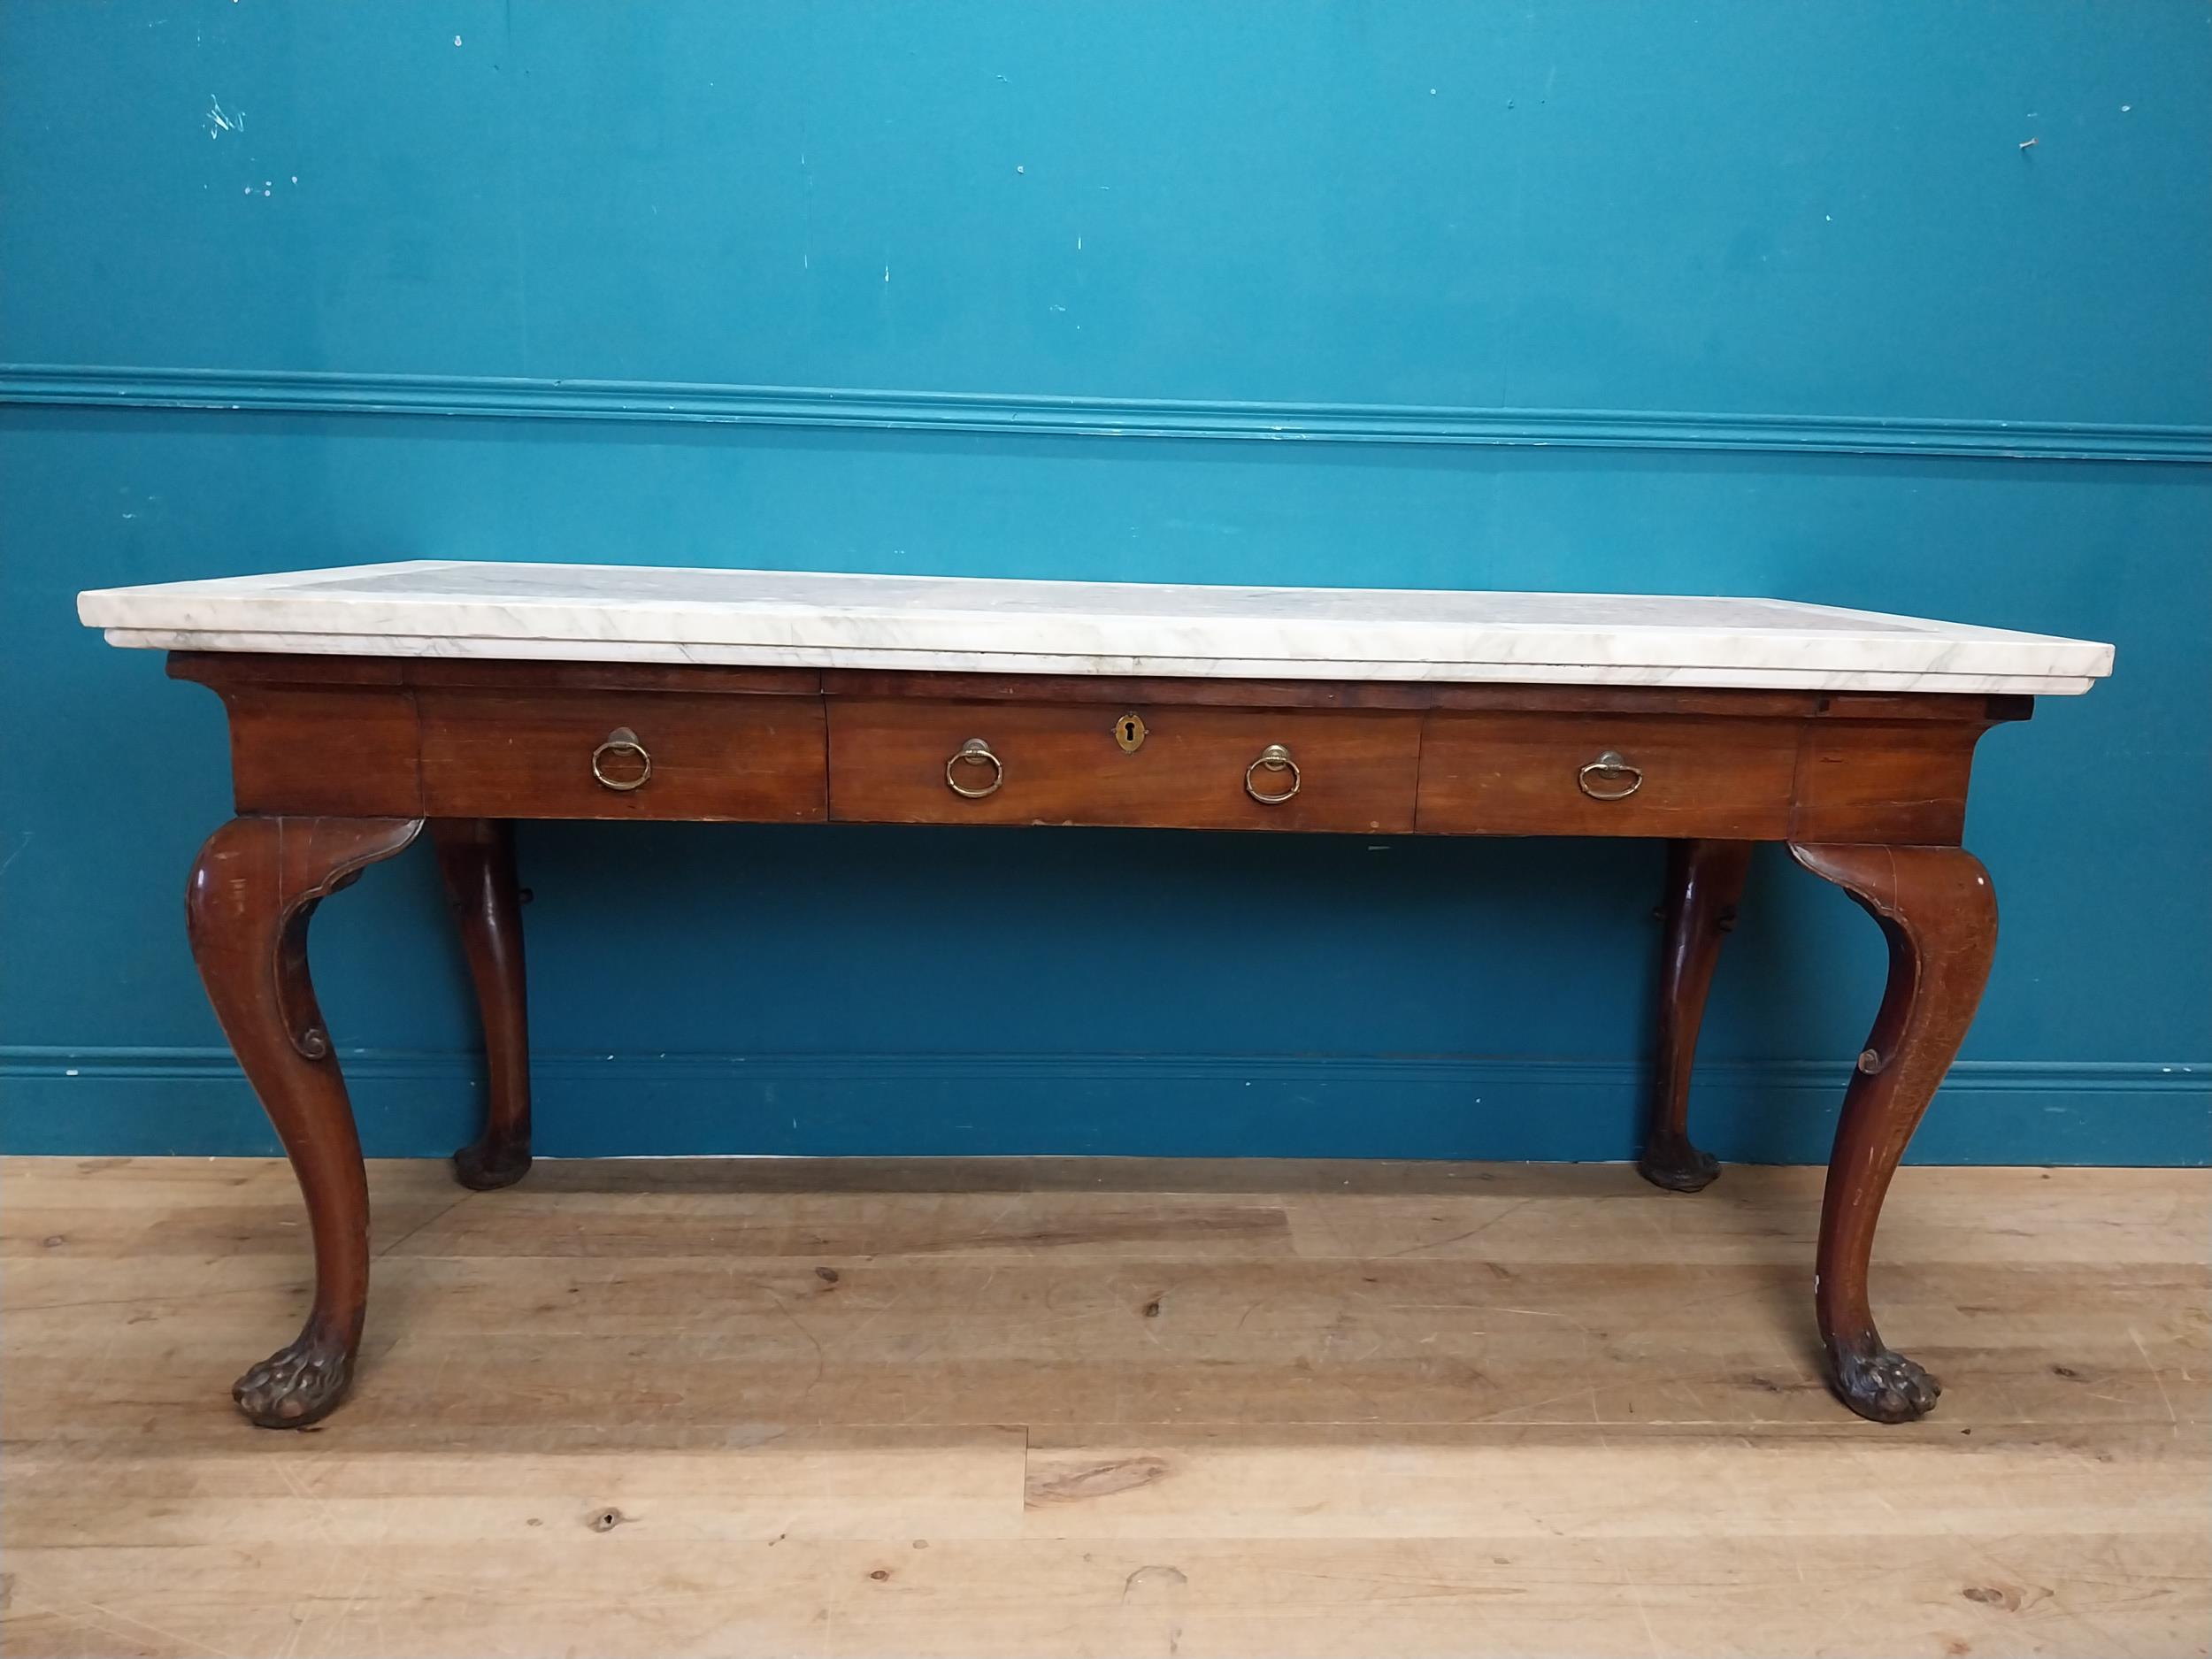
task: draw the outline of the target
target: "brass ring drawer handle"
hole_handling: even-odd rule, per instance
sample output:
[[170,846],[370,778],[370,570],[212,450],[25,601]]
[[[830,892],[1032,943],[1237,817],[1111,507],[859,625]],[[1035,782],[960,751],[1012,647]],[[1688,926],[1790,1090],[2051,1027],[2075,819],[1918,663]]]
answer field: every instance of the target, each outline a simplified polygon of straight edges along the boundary
[[[1004,765],[982,738],[971,738],[946,763],[945,773],[948,785],[956,794],[969,799],[982,799],[998,792],[1004,780]],[[964,764],[987,764],[991,769],[989,781],[982,787],[973,787],[963,785],[955,770]]]
[[[613,731],[591,752],[590,765],[593,775],[601,786],[611,791],[627,793],[640,788],[651,778],[653,764],[651,757],[632,729],[622,726]],[[641,769],[634,780],[610,776],[603,764],[608,757],[625,752],[634,755]]]
[[[1267,747],[1248,767],[1244,775],[1244,788],[1251,798],[1263,805],[1279,804],[1288,801],[1298,794],[1302,786],[1302,777],[1298,766],[1284,746],[1274,744]],[[1277,773],[1287,772],[1289,775],[1288,787],[1275,793],[1264,793],[1256,785],[1256,774],[1263,768]]]
[[[1627,798],[1639,791],[1644,780],[1641,769],[1626,761],[1619,752],[1609,750],[1581,768],[1578,774],[1578,787],[1586,795],[1598,801],[1615,801]],[[1594,780],[1616,780],[1625,778],[1625,787],[1616,787],[1612,781],[1605,781],[1602,787],[1594,787]]]

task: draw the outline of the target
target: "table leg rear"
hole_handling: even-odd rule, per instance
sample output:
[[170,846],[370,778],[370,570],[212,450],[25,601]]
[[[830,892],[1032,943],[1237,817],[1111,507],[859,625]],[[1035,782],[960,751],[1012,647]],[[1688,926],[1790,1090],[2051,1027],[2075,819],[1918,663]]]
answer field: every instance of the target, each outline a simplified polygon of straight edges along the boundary
[[1670,843],[1668,892],[1664,913],[1665,934],[1661,976],[1657,1056],[1647,1136],[1637,1169],[1647,1181],[1673,1191],[1694,1192],[1709,1184],[1719,1173],[1717,1161],[1691,1142],[1687,1129],[1688,1096],[1696,1045],[1715,966],[1724,935],[1733,928],[1751,858],[1752,842],[1693,839]]
[[519,1180],[531,1165],[531,1106],[524,950],[511,823],[505,819],[432,819],[430,831],[452,906],[456,912],[478,1000],[486,1048],[488,1085],[487,1118],[479,1140],[452,1155],[456,1176],[462,1185],[481,1191],[500,1188]]

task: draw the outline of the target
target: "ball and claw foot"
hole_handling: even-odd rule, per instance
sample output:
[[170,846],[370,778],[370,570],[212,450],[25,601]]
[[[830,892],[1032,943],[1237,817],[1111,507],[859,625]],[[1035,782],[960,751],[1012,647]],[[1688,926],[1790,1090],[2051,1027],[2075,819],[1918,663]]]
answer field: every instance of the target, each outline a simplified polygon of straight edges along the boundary
[[518,1183],[531,1168],[532,1157],[526,1145],[518,1147],[485,1139],[457,1149],[451,1158],[457,1181],[472,1190],[491,1192]]
[[1647,1146],[1637,1164],[1638,1172],[1656,1187],[1680,1193],[1694,1193],[1711,1184],[1721,1171],[1717,1159],[1697,1148],[1684,1136],[1655,1141]]
[[1875,1341],[1863,1351],[1838,1348],[1831,1350],[1830,1379],[1841,1401],[1860,1416],[1878,1423],[1895,1424],[1917,1420],[1933,1409],[1940,1394],[1940,1385],[1920,1364]]
[[240,1409],[255,1425],[270,1428],[302,1428],[319,1421],[342,1402],[350,1379],[351,1356],[343,1348],[303,1333],[291,1344],[250,1369],[233,1386],[233,1398]]

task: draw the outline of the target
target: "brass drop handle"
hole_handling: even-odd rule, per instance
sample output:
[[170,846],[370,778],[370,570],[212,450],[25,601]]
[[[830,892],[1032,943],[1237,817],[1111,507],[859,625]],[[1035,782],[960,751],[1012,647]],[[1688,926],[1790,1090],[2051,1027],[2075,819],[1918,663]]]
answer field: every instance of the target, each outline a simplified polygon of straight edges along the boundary
[[[1250,797],[1263,805],[1279,804],[1288,801],[1297,795],[1302,786],[1302,776],[1298,766],[1285,746],[1271,743],[1247,767],[1244,776],[1244,788]],[[1263,792],[1257,785],[1256,775],[1263,769],[1276,773],[1288,772],[1288,787],[1278,792]]]
[[[982,738],[971,738],[947,761],[945,772],[948,786],[957,795],[969,799],[982,799],[998,792],[1004,780],[1004,764]],[[956,771],[964,764],[987,764],[991,770],[988,782],[981,787],[970,787],[961,782]]]
[[1591,798],[1601,801],[1615,801],[1627,798],[1639,791],[1644,780],[1642,770],[1630,763],[1617,751],[1607,750],[1578,770],[1578,781],[1581,792]]
[[[651,776],[653,764],[651,757],[632,729],[619,726],[592,751],[590,764],[592,774],[601,786],[611,791],[627,793],[642,787]],[[635,756],[640,768],[637,777],[627,779],[610,776],[604,764],[609,757],[627,752]]]

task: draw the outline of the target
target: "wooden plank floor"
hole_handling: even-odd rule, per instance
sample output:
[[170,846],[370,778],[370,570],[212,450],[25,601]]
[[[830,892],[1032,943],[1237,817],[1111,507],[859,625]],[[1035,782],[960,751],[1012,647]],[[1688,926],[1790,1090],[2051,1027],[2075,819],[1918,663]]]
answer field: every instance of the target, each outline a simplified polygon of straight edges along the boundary
[[287,1168],[261,1161],[17,1160],[0,1171],[0,1651],[17,1655],[2205,1655],[2212,1631],[2212,1337],[2206,1298],[2212,1171],[1909,1170],[1891,1200],[1875,1279],[1886,1333],[1947,1384],[1931,1420],[1886,1430],[1848,1417],[1816,1381],[1808,1303],[1819,1171],[1736,1168],[1695,1198],[1656,1193],[1621,1167],[1276,1164],[542,1163],[517,1190],[468,1195],[430,1163],[373,1165],[378,1256],[364,1369],[352,1403],[309,1434],[255,1432],[231,1412],[227,1382],[296,1326],[309,1277],[301,1212]]

